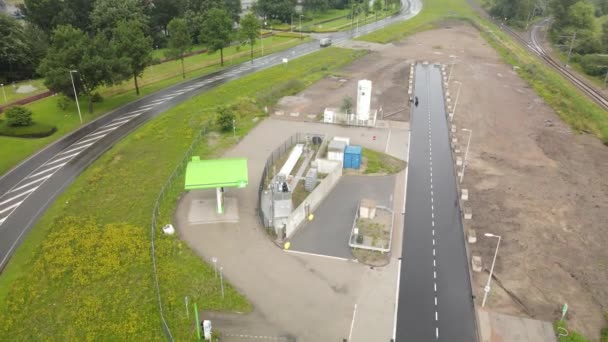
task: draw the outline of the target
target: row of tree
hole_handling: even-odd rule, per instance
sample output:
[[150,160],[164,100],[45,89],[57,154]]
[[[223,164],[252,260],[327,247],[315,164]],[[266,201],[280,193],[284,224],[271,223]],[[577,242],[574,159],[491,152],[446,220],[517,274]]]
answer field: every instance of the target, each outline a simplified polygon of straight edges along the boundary
[[553,19],[551,29],[551,38],[557,44],[569,46],[576,31],[573,47],[573,53],[580,54],[604,53],[608,52],[608,20],[605,20],[601,28],[597,18],[608,15],[608,0],[495,0],[491,10],[491,14],[503,19],[516,26],[527,27],[529,22],[539,15],[551,15]]

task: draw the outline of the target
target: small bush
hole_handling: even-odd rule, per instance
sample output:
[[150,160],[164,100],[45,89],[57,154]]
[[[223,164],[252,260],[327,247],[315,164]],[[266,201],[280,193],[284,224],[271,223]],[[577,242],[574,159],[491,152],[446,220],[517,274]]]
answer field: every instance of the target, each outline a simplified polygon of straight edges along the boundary
[[232,130],[234,124],[235,116],[233,112],[230,108],[226,107],[220,107],[218,111],[218,115],[216,119],[216,122],[222,132],[227,132]]
[[103,101],[103,97],[97,92],[93,94],[92,93],[91,101],[94,103],[98,103]]
[[57,100],[57,105],[60,110],[65,111],[69,106],[72,100],[68,97],[64,95],[60,95]]
[[40,138],[49,136],[56,132],[57,128],[53,126],[45,124],[35,123],[29,126],[10,126],[4,122],[0,122],[0,136],[6,136],[24,138]]
[[19,106],[15,106],[8,109],[5,114],[7,121],[7,125],[13,127],[18,127],[29,126],[33,123],[31,110],[24,107]]
[[608,56],[604,55],[590,54],[592,55],[585,55],[580,58],[580,63],[583,70],[586,74],[593,76],[604,76],[608,70],[606,66],[608,65]]
[[345,96],[342,101],[341,110],[343,112],[347,114],[350,112],[351,114],[352,112],[353,105],[353,101],[352,97],[348,96]]

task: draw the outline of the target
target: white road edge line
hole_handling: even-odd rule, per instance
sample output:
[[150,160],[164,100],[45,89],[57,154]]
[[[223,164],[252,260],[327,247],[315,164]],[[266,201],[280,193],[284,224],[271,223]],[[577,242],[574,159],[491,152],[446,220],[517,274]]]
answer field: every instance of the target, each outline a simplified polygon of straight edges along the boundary
[[396,287],[394,317],[393,334],[392,336],[394,342],[396,339],[397,319],[398,311],[399,295],[400,285],[400,281],[401,265],[402,261],[403,260],[399,259],[398,266],[398,270],[396,283]]
[[0,206],[1,206],[9,202],[10,202],[15,199],[30,193],[36,190],[39,187],[35,187],[35,188],[27,190],[6,200],[5,200],[2,202],[0,202]]
[[389,131],[386,143],[385,149],[385,153],[388,153],[388,148],[390,140],[392,130],[390,128]]
[[344,258],[338,257],[325,255],[312,253],[306,252],[297,251],[291,250],[283,250],[286,252],[290,253],[306,255],[313,256],[328,258],[337,260],[346,261],[350,261],[352,260]]
[[357,304],[354,305],[353,317],[351,322],[350,333],[349,331],[349,336],[348,340],[351,341],[352,341],[352,334],[354,326],[356,316],[357,308]]
[[403,206],[402,215],[405,215],[407,188],[408,177],[409,171],[409,158],[410,150],[411,134],[411,130],[408,134],[408,147],[406,155],[406,159],[407,165],[405,172],[404,192],[403,199]]

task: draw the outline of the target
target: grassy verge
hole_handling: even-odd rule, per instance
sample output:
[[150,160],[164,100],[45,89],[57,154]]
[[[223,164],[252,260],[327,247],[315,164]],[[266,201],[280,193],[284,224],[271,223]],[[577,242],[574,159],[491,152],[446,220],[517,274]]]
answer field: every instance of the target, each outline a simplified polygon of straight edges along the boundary
[[[554,324],[554,329],[558,335],[558,342],[589,342],[589,340],[583,336],[578,333],[574,331],[569,330],[565,322],[563,321],[555,321]],[[560,336],[560,334],[564,334],[567,330],[569,335],[565,336]],[[603,340],[602,340],[602,342],[607,342]]]
[[[274,102],[281,96],[295,93],[362,55],[362,52],[335,48],[330,48],[292,61],[288,67],[277,66],[226,84],[182,103],[141,127],[117,144],[89,167],[55,202],[27,236],[0,278],[0,340],[83,340],[87,339],[128,340],[162,340],[149,255],[149,229],[151,212],[160,187],[173,171],[196,134],[214,119],[217,105],[233,105],[238,107],[237,134],[243,136],[259,121],[253,119],[263,114],[263,106]],[[186,317],[183,297],[188,296],[191,303],[197,302],[200,310],[250,310],[250,305],[229,286],[226,301],[221,300],[211,267],[203,262],[182,242],[175,238],[160,236],[157,241],[158,264],[165,314],[175,339],[181,341],[195,338],[191,320]],[[207,139],[194,152],[204,158],[217,157],[236,143],[230,133]],[[178,177],[166,194],[161,205],[160,222],[170,222],[179,196],[183,191],[183,178]],[[91,263],[81,283],[81,267],[74,258]],[[109,243],[103,243],[104,234],[108,234]],[[83,233],[78,233],[74,226],[83,227]]]
[[362,152],[363,162],[366,166],[364,174],[394,174],[399,172],[405,168],[406,163],[403,161],[383,153],[368,149],[364,148]]
[[[36,79],[34,80],[22,81],[9,84],[5,84],[2,91],[0,88],[0,105],[4,105],[19,100],[48,91],[49,90],[45,87],[42,79]],[[26,93],[18,93],[17,90],[21,87],[25,86],[30,86],[36,89],[34,91]]]
[[438,24],[447,19],[460,19],[474,15],[473,9],[463,0],[424,0],[421,12],[411,19],[394,24],[369,34],[356,38],[359,40],[381,43],[386,43],[404,38],[415,33],[435,28]]
[[431,29],[443,21],[454,19],[464,20],[470,22],[480,30],[482,35],[500,54],[507,63],[515,66],[519,75],[530,84],[533,89],[551,106],[556,113],[576,131],[587,131],[591,132],[601,139],[604,143],[608,145],[608,113],[590,100],[568,81],[555,71],[545,65],[492,23],[482,18],[463,0],[425,0],[422,11],[417,16],[410,20],[392,25],[384,29],[359,38],[364,40],[383,43],[400,39],[417,32]]
[[[32,154],[80,126],[75,103],[73,103],[65,110],[58,109],[56,97],[49,97],[25,106],[33,111],[33,120],[41,124],[57,126],[57,131],[49,137],[37,139],[27,139],[7,137],[0,137],[0,174],[4,173]],[[181,74],[181,64],[176,60],[147,68],[140,82],[142,97],[183,81]],[[105,98],[103,102],[95,104],[93,113],[88,113],[85,108],[82,114],[84,122],[88,122],[108,112],[128,103],[138,99],[133,90],[133,82],[129,81],[117,86],[100,89],[101,95]],[[187,58],[185,63],[187,70],[186,78],[191,79],[220,70],[219,53],[198,55]],[[282,38],[273,37],[265,39],[264,53],[267,54],[283,50],[301,44],[301,40],[294,38]],[[249,48],[243,47],[236,51],[236,47],[231,47],[225,51],[225,66],[246,62],[249,58]],[[261,53],[260,49],[256,49],[256,57]],[[81,100],[81,104],[86,103],[86,98]]]

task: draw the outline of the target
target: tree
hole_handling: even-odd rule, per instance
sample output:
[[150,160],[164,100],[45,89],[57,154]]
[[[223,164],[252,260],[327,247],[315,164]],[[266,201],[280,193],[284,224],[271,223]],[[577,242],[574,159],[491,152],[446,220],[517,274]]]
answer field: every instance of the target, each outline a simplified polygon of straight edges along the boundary
[[184,60],[185,54],[191,50],[192,46],[192,42],[186,21],[183,19],[175,18],[167,25],[169,36],[167,56],[171,58],[179,58],[181,61],[183,78],[185,78]]
[[376,22],[378,19],[378,11],[379,13],[382,9],[383,5],[382,1],[384,0],[374,0],[373,4],[373,8],[376,18]]
[[88,96],[88,108],[91,113],[93,109],[92,93],[100,86],[104,85],[109,86],[120,82],[130,76],[127,59],[118,55],[115,45],[110,43],[104,36],[100,34],[90,37],[81,30],[68,25],[55,28],[47,55],[42,61],[39,67],[39,71],[45,78],[45,84],[49,89],[69,95],[73,95],[69,71],[75,69],[74,80],[78,92]]
[[137,78],[142,76],[145,68],[152,60],[151,54],[152,50],[152,39],[144,34],[143,24],[136,20],[132,21],[121,21],[118,26],[114,31],[114,42],[121,56],[127,57],[131,73],[133,77],[135,86],[136,94],[140,95]]
[[248,43],[250,46],[250,51],[251,63],[253,63],[253,47],[256,42],[256,39],[259,37],[261,24],[260,23],[253,13],[247,13],[241,21],[241,27],[239,33],[240,38],[242,43]]
[[602,25],[602,33],[601,37],[603,49],[603,52],[608,53],[608,21],[605,21]]
[[29,126],[33,123],[31,110],[21,106],[15,106],[8,109],[5,114],[7,121],[8,126],[15,127]]
[[95,0],[24,0],[24,3],[19,7],[25,16],[26,20],[36,25],[46,33],[50,35],[55,28],[60,25],[70,25],[86,32],[90,30],[90,12],[92,11]]
[[256,10],[259,16],[274,19],[278,19],[284,22],[289,22],[292,14],[296,14],[295,13],[296,0],[258,0],[256,3]]
[[353,101],[352,97],[348,96],[345,96],[343,99],[341,107],[341,111],[342,111],[346,114],[347,114],[352,111],[353,105]]
[[25,40],[23,29],[16,20],[4,14],[0,14],[0,38],[0,82],[6,82],[10,80],[18,79],[21,73],[22,68],[28,68],[31,63],[28,56],[28,46]]
[[231,17],[234,22],[240,22],[240,18],[241,8],[242,10],[241,0],[225,0],[224,4],[225,10],[229,13]]
[[98,32],[105,34],[107,38],[111,38],[113,32],[121,21],[128,21],[135,24],[139,26],[146,24],[147,26],[148,18],[144,13],[144,8],[142,4],[139,0],[97,0],[91,14],[92,27]]
[[594,28],[595,18],[594,14],[596,10],[592,4],[585,1],[579,1],[568,8],[568,25],[578,30],[593,30]]
[[222,132],[227,132],[233,129],[234,126],[235,116],[231,109],[227,107],[220,107],[218,110],[218,114],[216,120],[216,122]]
[[221,61],[221,65],[224,66],[223,53],[223,49],[231,44],[231,40],[233,23],[231,17],[225,10],[215,8],[208,11],[203,20],[199,40],[206,45],[210,53],[216,52],[218,50],[220,51]]

